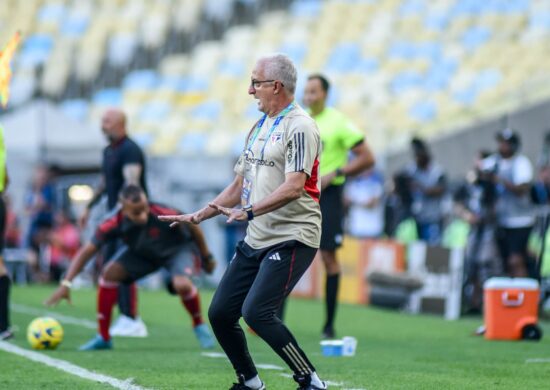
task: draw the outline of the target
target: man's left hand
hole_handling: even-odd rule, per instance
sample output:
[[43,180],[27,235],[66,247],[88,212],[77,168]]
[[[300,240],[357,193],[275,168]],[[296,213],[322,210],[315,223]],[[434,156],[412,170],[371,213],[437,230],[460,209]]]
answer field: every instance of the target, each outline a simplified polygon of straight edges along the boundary
[[201,266],[205,273],[209,274],[213,274],[212,273],[216,267],[216,263],[217,264],[215,260],[211,254],[209,254],[209,255],[201,257]]
[[228,217],[227,222],[228,223],[230,223],[234,221],[246,221],[248,220],[248,216],[246,212],[245,211],[241,209],[231,208],[224,207],[210,202],[209,206],[215,209],[221,213],[222,214]]

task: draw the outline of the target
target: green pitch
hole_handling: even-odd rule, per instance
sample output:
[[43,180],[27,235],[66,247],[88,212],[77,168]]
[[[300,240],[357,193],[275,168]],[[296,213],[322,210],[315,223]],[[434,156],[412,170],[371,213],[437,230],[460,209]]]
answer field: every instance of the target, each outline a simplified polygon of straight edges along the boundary
[[[357,306],[340,305],[337,329],[340,336],[348,335],[355,336],[359,340],[357,356],[349,358],[327,358],[320,354],[319,339],[323,309],[322,303],[302,300],[291,300],[287,308],[287,323],[317,368],[321,377],[336,383],[331,389],[547,389],[550,375],[550,327],[548,323],[541,323],[546,336],[539,342],[489,342],[479,337],[471,336],[472,331],[482,322],[480,318],[448,322],[436,317],[408,315]],[[61,322],[65,331],[65,338],[58,350],[41,352],[52,357],[65,360],[84,368],[123,380],[133,378],[136,385],[156,389],[228,389],[234,379],[231,367],[226,359],[203,356],[191,330],[189,318],[177,299],[162,292],[141,291],[139,304],[142,317],[148,326],[150,335],[144,339],[114,338],[115,347],[114,351],[78,352],[76,348],[94,334],[94,330]],[[86,380],[6,352],[0,351],[0,389],[105,389],[113,387]],[[280,374],[290,374],[283,362],[257,337],[247,334],[251,352],[256,363],[285,367],[284,371],[260,369],[260,374],[270,390],[295,389],[294,382]],[[95,315],[95,292],[90,290],[74,291],[73,299],[74,307],[63,304],[53,310],[65,315],[94,321]],[[54,287],[33,286],[13,288],[12,302],[45,311],[41,304]],[[20,329],[12,343],[28,349],[24,329],[35,315],[12,312],[12,322]],[[202,291],[203,308],[205,312],[211,296],[210,291]],[[213,352],[222,352],[218,346]]]

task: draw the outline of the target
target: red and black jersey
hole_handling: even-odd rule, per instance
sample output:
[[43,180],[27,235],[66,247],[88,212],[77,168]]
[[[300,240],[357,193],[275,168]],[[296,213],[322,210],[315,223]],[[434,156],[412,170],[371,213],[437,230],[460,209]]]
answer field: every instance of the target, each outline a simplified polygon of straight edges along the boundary
[[150,202],[150,208],[148,222],[144,225],[140,225],[136,224],[124,217],[122,211],[118,211],[115,215],[107,219],[98,227],[92,240],[93,244],[99,247],[107,241],[115,238],[119,238],[128,246],[129,250],[145,258],[150,258],[154,260],[159,260],[167,258],[178,252],[182,246],[192,240],[189,230],[185,225],[181,225],[175,228],[171,228],[169,223],[163,222],[158,219],[158,216],[165,215],[173,215],[182,214],[181,211],[161,205],[156,203]]

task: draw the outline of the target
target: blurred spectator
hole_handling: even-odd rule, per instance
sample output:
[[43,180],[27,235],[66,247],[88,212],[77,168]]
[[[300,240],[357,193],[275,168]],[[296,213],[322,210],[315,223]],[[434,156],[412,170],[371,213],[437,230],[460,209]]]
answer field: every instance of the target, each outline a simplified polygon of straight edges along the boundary
[[375,170],[371,169],[348,181],[345,186],[344,193],[344,204],[348,207],[347,224],[347,232],[352,236],[359,238],[375,238],[379,237],[383,234],[384,218],[384,212],[383,197],[384,193],[383,178],[382,174]]
[[483,283],[490,277],[499,274],[499,268],[496,244],[496,220],[495,207],[497,198],[496,193],[496,187],[492,179],[493,171],[484,167],[482,162],[491,154],[487,151],[480,151],[474,164],[474,169],[468,174],[466,183],[455,192],[455,206],[456,214],[470,225],[470,229],[467,241],[465,256],[465,268],[464,301],[468,313],[480,313],[483,299],[482,290]]
[[53,225],[53,215],[55,204],[55,191],[51,179],[51,174],[47,167],[40,166],[36,168],[28,193],[27,191],[25,202],[26,206],[26,211],[29,216],[30,222],[29,230],[27,236],[27,245],[38,254],[41,238]]
[[498,152],[482,161],[483,169],[492,173],[491,177],[496,186],[497,200],[496,204],[497,224],[497,240],[505,272],[513,277],[524,277],[528,275],[527,268],[527,244],[530,232],[534,222],[534,214],[529,194],[533,177],[533,171],[532,164],[526,156],[519,154],[521,142],[519,135],[510,129],[506,129],[496,134],[498,145]]
[[[406,172],[402,171],[395,174],[392,178],[392,183],[385,202],[384,229],[385,234],[391,237],[395,237],[399,225],[405,221],[411,219],[412,215],[412,205],[411,180],[409,176]],[[417,236],[415,232],[415,240]]]
[[431,245],[438,245],[441,241],[443,222],[443,209],[442,202],[447,186],[446,178],[443,169],[437,163],[433,161],[428,145],[421,139],[416,138],[411,141],[411,145],[415,160],[411,165],[407,167],[407,172],[410,177],[410,182],[412,198],[412,213],[417,225],[419,238]]
[[528,241],[528,259],[532,259],[536,267],[535,275],[542,278],[543,301],[550,295],[550,292],[550,255],[550,231],[548,230],[550,221],[550,134],[549,132],[544,139],[542,150],[538,162],[538,172],[537,177],[531,188],[531,200],[539,207],[536,214],[536,219]]
[[544,165],[539,167],[538,175],[536,180],[531,188],[531,198],[533,202],[538,205],[550,205],[550,165]]
[[14,211],[12,207],[12,203],[11,199],[8,195],[4,195],[4,199],[6,206],[6,221],[5,244],[5,248],[17,248],[21,247],[21,231],[19,223],[19,219],[17,215]]
[[71,220],[66,211],[58,211],[55,216],[55,226],[48,236],[49,250],[49,256],[50,274],[51,280],[59,282],[63,274],[67,268],[71,259],[79,249],[80,243],[80,238],[79,231],[76,226]]

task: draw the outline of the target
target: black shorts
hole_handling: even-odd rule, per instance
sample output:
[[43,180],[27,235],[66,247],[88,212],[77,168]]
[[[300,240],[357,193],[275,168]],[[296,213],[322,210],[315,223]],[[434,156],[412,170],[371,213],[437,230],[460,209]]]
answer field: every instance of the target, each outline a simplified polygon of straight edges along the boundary
[[6,209],[5,202],[3,198],[1,192],[0,194],[0,255],[4,248],[5,244],[5,237],[6,219],[7,215],[6,214]]
[[527,252],[527,247],[529,236],[531,231],[531,227],[515,228],[505,228],[501,227],[497,229],[497,241],[499,249],[504,264],[506,267],[509,256],[513,254],[519,254],[526,258]]
[[172,256],[165,259],[151,259],[142,257],[128,249],[126,246],[122,246],[113,257],[113,260],[121,264],[128,274],[128,278],[122,282],[127,283],[131,283],[162,268],[166,270],[170,277],[177,276],[186,276],[191,277],[193,274],[195,257],[192,244],[181,245],[183,246]]
[[341,246],[343,238],[343,230],[344,208],[342,199],[343,195],[343,185],[330,185],[322,191],[320,202],[320,205],[322,217],[322,230],[320,246],[321,250],[333,251]]

